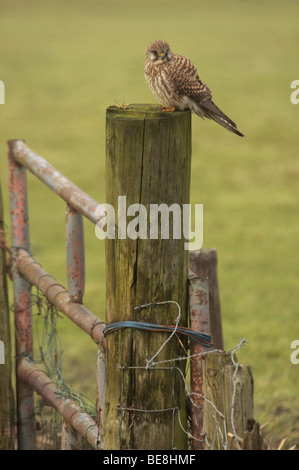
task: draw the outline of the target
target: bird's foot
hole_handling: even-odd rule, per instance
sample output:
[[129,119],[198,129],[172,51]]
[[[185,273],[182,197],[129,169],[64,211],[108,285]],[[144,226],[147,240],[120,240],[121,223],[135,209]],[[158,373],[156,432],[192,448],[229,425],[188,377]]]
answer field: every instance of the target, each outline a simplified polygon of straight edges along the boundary
[[162,106],[159,108],[163,111],[161,112],[174,112],[176,109],[174,106],[169,108],[170,107],[164,106]]

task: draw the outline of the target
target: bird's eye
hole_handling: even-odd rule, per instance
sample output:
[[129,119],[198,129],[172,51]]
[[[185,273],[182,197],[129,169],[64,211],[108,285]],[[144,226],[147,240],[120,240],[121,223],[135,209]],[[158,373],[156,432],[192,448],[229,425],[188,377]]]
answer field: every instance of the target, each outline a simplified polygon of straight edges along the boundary
[[157,55],[157,51],[156,50],[152,50],[151,53],[155,55]]

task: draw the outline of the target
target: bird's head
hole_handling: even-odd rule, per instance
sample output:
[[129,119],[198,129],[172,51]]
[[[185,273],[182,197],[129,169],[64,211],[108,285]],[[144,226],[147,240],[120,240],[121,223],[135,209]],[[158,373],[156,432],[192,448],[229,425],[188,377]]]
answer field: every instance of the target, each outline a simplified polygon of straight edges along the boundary
[[172,53],[170,49],[170,47],[168,43],[162,40],[157,40],[149,45],[147,51],[146,57],[154,63],[156,64],[166,62],[171,58]]

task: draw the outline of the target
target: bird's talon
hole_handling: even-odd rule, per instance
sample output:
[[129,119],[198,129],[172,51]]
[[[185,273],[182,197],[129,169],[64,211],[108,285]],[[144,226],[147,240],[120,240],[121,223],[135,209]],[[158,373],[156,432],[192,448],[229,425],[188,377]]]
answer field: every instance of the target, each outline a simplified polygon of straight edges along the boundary
[[176,109],[174,106],[170,108],[165,106],[161,106],[161,108],[159,108],[163,111],[161,112],[174,112]]

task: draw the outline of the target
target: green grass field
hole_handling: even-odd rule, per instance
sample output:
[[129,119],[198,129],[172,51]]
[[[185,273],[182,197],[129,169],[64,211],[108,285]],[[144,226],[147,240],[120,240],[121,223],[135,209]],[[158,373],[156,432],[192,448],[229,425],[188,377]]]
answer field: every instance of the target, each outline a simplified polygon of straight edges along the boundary
[[[219,262],[219,279],[225,348],[231,350],[243,337],[248,341],[238,353],[238,361],[252,365],[255,384],[255,413],[273,447],[287,436],[286,447],[299,443],[299,366],[290,362],[290,343],[299,337],[299,221],[298,212],[299,190],[299,106],[290,103],[291,81],[298,79],[299,5],[296,0],[232,0],[211,2],[200,0],[153,0],[149,3],[135,0],[40,1],[0,0],[0,78],[5,84],[5,105],[0,105],[1,134],[0,143],[0,167],[6,218],[9,231],[8,176],[6,152],[7,139],[24,138],[28,145],[99,202],[105,202],[105,108],[115,104],[156,102],[142,77],[146,45],[156,39],[167,39],[173,51],[188,56],[198,68],[199,75],[213,91],[215,103],[236,122],[247,138],[241,139],[212,122],[193,117],[192,132],[192,173],[191,202],[204,204],[204,247],[217,247]],[[65,204],[32,176],[28,174],[31,243],[33,253],[46,270],[65,284],[65,257],[64,234]],[[94,393],[97,347],[81,332],[64,319],[60,321],[66,380],[90,396]],[[105,302],[105,266],[103,242],[96,239],[93,225],[85,221],[87,279],[85,305],[104,320]]]

